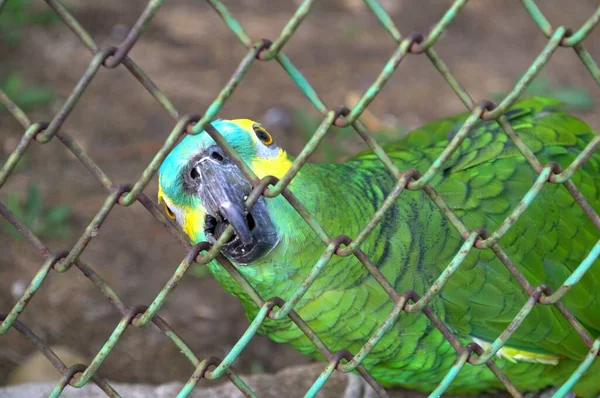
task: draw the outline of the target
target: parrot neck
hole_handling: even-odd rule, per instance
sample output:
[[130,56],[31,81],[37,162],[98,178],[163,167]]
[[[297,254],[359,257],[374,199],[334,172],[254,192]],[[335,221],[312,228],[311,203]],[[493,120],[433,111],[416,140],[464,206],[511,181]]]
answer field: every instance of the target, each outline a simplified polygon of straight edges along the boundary
[[[381,205],[386,197],[393,188],[395,181],[391,175],[380,168],[369,167],[371,163],[358,160],[337,164],[306,164],[292,181],[288,188],[308,212],[307,218],[316,221],[331,239],[339,235],[346,235],[353,239],[357,237]],[[269,213],[281,237],[278,245],[264,260],[265,264],[244,268],[245,275],[258,284],[259,289],[265,288],[267,295],[276,294],[274,289],[281,292],[281,283],[289,285],[289,291],[294,291],[302,282],[309,272],[317,263],[327,248],[323,241],[304,218],[281,195],[268,201]],[[377,255],[380,260],[386,258],[392,251],[389,247],[392,236],[398,229],[409,230],[414,227],[414,210],[423,206],[416,197],[398,201],[385,215],[384,222],[374,228],[369,235],[369,240],[361,246],[364,250]],[[344,269],[348,276],[345,283],[351,284],[367,276],[364,267],[352,255],[352,259],[334,256],[323,271],[322,275],[334,274]],[[320,284],[318,280],[314,288]]]

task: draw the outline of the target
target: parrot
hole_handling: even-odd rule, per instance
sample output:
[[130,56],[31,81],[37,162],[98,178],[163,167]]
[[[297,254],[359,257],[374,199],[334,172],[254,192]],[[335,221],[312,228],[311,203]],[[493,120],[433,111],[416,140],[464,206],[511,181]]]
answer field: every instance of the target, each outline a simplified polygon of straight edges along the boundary
[[[265,300],[275,296],[287,301],[300,287],[327,247],[317,234],[282,195],[269,198],[262,195],[249,210],[244,203],[254,186],[205,130],[185,137],[167,154],[158,171],[158,199],[168,217],[183,230],[192,244],[207,241],[213,245],[229,225],[235,233],[221,249],[221,253]],[[443,163],[429,184],[470,232],[482,227],[491,234],[516,208],[539,177],[522,153],[496,121],[477,120],[455,152]],[[411,290],[422,296],[458,253],[466,240],[424,190],[403,190],[359,247],[399,294]],[[556,291],[598,243],[600,232],[562,183],[546,183],[530,205],[497,243],[533,287],[543,284]],[[343,350],[356,354],[392,311],[394,301],[355,256],[333,256],[293,309],[332,352]],[[475,342],[485,350],[508,327],[530,297],[491,249],[473,249],[428,305],[464,346]],[[287,187],[330,236],[357,237],[398,182],[370,148],[339,162],[306,162]],[[536,304],[493,359],[519,391],[534,392],[561,386],[584,360],[590,349],[555,306]],[[459,354],[422,312],[403,312],[361,363],[382,387],[432,392],[456,363]],[[544,97],[519,98],[505,113],[506,120],[543,166],[553,162],[566,169],[597,134],[586,122],[566,112],[561,101]],[[216,119],[210,123],[257,177],[283,177],[296,159],[280,146],[262,124],[249,119]],[[415,169],[424,174],[442,153],[470,115],[467,111],[423,124],[406,135],[381,147],[401,171]],[[600,260],[596,259],[590,268],[561,300],[593,339],[600,335]],[[289,316],[279,320],[265,318],[258,332],[317,360],[328,361]],[[501,391],[504,386],[487,366],[464,365],[446,392],[469,395]],[[600,153],[593,153],[570,178],[596,213],[600,212]],[[252,321],[260,308],[216,259],[206,265],[220,286],[239,299],[247,317]],[[591,397],[600,394],[600,360],[596,360],[571,390],[576,396]]]

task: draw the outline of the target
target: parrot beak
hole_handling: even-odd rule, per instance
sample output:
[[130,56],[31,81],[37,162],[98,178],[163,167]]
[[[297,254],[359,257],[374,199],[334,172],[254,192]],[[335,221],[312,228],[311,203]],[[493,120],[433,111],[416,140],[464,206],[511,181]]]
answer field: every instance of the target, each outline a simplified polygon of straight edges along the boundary
[[191,162],[189,175],[192,187],[196,192],[206,210],[204,225],[205,236],[210,243],[214,244],[229,224],[233,228],[235,235],[222,249],[225,255],[237,262],[246,263],[253,261],[269,252],[275,246],[278,241],[276,230],[270,219],[264,199],[260,198],[250,212],[246,207],[245,202],[253,186],[248,182],[234,163],[229,160],[220,147],[213,145],[204,151]]
[[251,238],[248,219],[249,214],[244,202],[246,188],[242,182],[238,180],[237,173],[232,173],[228,170],[233,164],[223,166],[223,161],[215,160],[212,156],[217,157],[214,153],[211,157],[203,157],[194,169],[200,179],[203,203],[208,213],[216,219],[217,223],[227,223],[231,225],[237,237],[245,244],[251,243]]

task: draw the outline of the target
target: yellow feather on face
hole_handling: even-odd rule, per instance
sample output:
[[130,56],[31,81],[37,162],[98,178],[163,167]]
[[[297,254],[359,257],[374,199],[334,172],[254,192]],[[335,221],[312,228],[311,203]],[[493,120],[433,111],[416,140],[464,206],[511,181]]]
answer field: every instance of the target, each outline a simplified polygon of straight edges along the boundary
[[[181,215],[182,226],[180,225],[182,229],[193,242],[198,241],[204,224],[204,220],[206,213],[204,208],[200,206],[196,208],[191,208],[183,206],[180,206],[176,208],[177,213]],[[162,189],[159,177],[158,194],[158,203],[167,202],[168,198]]]
[[[256,157],[249,166],[260,179],[266,176],[271,175],[281,179],[290,168],[293,162],[288,157],[286,152],[282,149],[278,147],[278,152],[276,156],[268,158],[264,158]],[[230,121],[236,124],[251,137],[255,145],[260,144],[254,132],[253,126],[259,123],[249,119],[236,119]]]
[[280,179],[281,179],[290,168],[293,162],[288,158],[286,152],[280,149],[278,154],[276,157],[267,159],[263,158],[256,158],[250,166],[258,177],[262,178],[268,175],[272,175]]
[[233,120],[229,120],[233,123],[237,125],[246,132],[253,137],[253,140],[256,141],[256,137],[253,133],[253,125],[258,123],[254,121],[249,119],[235,119]]
[[192,209],[193,208],[184,209],[184,224],[182,227],[183,231],[189,236],[191,240],[195,242],[199,239],[199,235],[202,231],[204,224],[204,219],[206,215],[204,208],[199,206],[198,208]]

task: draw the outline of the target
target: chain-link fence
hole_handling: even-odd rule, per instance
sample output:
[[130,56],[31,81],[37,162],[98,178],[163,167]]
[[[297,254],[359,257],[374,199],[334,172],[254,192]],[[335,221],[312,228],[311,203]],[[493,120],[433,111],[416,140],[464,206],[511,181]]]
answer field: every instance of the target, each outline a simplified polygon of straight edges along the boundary
[[[72,14],[57,0],[45,0],[94,55],[89,67],[51,122],[34,122],[1,90],[0,100],[25,129],[23,137],[0,171],[0,188],[7,180],[31,143],[45,144],[56,137],[110,193],[104,203],[71,251],[51,250],[0,202],[0,212],[40,253],[45,260],[39,271],[11,311],[1,315],[0,335],[4,335],[12,327],[29,339],[63,375],[50,395],[58,397],[66,386],[82,387],[91,380],[110,396],[120,396],[107,382],[95,374],[129,326],[140,327],[152,323],[168,337],[196,368],[178,396],[187,396],[201,378],[214,379],[226,376],[247,396],[256,396],[230,367],[267,318],[276,320],[289,317],[304,333],[329,362],[305,396],[314,396],[335,370],[343,372],[358,371],[380,396],[388,395],[360,363],[403,313],[422,311],[457,352],[457,362],[431,395],[436,396],[444,392],[464,366],[487,366],[514,397],[522,395],[494,362],[494,357],[536,305],[555,305],[589,348],[589,353],[569,379],[558,390],[555,396],[564,396],[591,365],[600,350],[600,337],[593,339],[560,300],[585,274],[600,255],[600,240],[591,250],[585,259],[556,291],[543,286],[533,286],[497,243],[524,212],[547,183],[563,184],[595,226],[600,230],[600,218],[570,179],[600,145],[600,136],[596,136],[567,168],[562,170],[553,164],[543,165],[512,128],[504,113],[519,97],[559,47],[573,48],[595,81],[600,85],[600,69],[582,44],[600,20],[600,6],[578,30],[552,26],[533,0],[521,0],[525,10],[549,41],[509,94],[497,105],[487,101],[476,103],[458,81],[434,48],[436,41],[465,5],[468,0],[456,0],[426,37],[414,33],[403,37],[378,0],[364,1],[398,46],[377,78],[353,108],[327,106],[282,50],[309,12],[315,0],[303,0],[276,40],[252,40],[241,25],[219,0],[207,0],[248,51],[229,81],[203,115],[180,115],[169,100],[128,54],[164,1],[151,0],[119,47],[100,48]],[[184,236],[143,192],[166,156],[184,134],[197,134],[204,130],[209,134],[242,171],[254,187],[246,202],[250,209],[262,195],[269,198],[281,195],[293,206],[324,243],[325,250],[300,289],[286,303],[279,298],[261,298],[253,288],[219,251],[234,233],[229,226],[214,246],[204,242],[191,247]],[[62,131],[61,127],[100,68],[114,68],[123,64],[175,120],[175,127],[136,183],[116,186],[72,137]],[[323,121],[286,174],[279,180],[273,177],[258,178],[210,124],[250,68],[257,62],[276,60],[323,117]],[[471,113],[439,158],[422,174],[415,170],[399,170],[359,119],[361,115],[388,81],[405,56],[425,54]],[[318,146],[332,126],[351,126],[377,156],[397,181],[393,190],[357,237],[330,236],[286,187]],[[466,137],[478,120],[494,120],[512,141],[539,177],[505,221],[490,234],[466,227],[429,183]],[[361,244],[405,189],[423,190],[465,239],[462,248],[433,285],[421,297],[415,291],[397,292],[360,248]],[[149,306],[128,307],[93,268],[79,258],[115,206],[128,206],[139,201],[189,252]],[[17,319],[51,271],[61,273],[69,270],[73,265],[95,284],[123,317],[102,348],[88,365],[79,364],[69,368],[27,327]],[[198,359],[171,327],[157,314],[192,263],[205,264],[216,259],[261,309],[246,331],[225,358]],[[327,347],[293,309],[333,256],[355,256],[395,303],[391,312],[362,348],[356,354],[345,351],[331,352]],[[486,350],[474,343],[463,347],[446,325],[429,309],[428,304],[460,266],[470,250],[490,249],[531,297],[506,329]],[[6,2],[0,0],[0,12]]]

